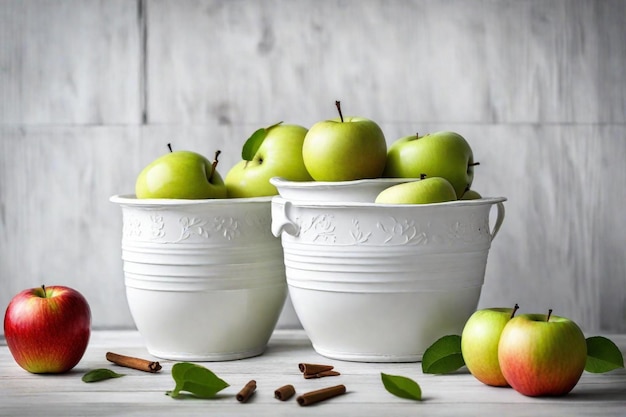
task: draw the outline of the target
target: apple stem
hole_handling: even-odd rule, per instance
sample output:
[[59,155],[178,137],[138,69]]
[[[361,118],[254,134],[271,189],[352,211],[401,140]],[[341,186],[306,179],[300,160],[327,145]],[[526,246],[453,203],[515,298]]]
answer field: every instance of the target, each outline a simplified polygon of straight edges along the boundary
[[167,143],[167,146],[171,154],[173,152],[172,148],[171,143]]
[[211,171],[208,179],[210,183],[211,182],[217,166],[219,161],[218,162],[218,158],[221,152],[220,150],[217,150],[215,154],[214,160],[211,167]]
[[470,166],[476,166],[480,165],[480,162],[474,162],[470,164],[467,165]]
[[423,173],[421,173],[420,176],[420,180],[422,180],[426,178],[427,176],[427,174]]
[[511,320],[514,317],[519,308],[519,305],[516,303],[514,307],[511,315],[510,318]]
[[341,109],[340,101],[335,101],[335,104],[337,108],[340,118],[341,122],[343,123],[344,121]]
[[43,298],[47,298],[46,290],[45,285],[41,285],[41,287],[43,291]]
[[550,320],[551,315],[553,310],[551,309],[549,309],[548,314],[546,320],[546,322],[549,322]]

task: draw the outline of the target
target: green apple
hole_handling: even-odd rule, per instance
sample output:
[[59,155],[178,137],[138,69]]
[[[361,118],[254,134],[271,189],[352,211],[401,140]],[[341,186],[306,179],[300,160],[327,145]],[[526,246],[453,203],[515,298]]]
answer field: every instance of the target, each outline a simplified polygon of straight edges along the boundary
[[339,102],[336,102],[340,117],[336,119],[321,121],[313,125],[309,130],[305,138],[302,151],[305,166],[314,180],[319,181],[344,181],[368,178],[377,178],[381,176],[385,167],[387,149],[385,137],[380,127],[372,120],[361,117],[343,117]]
[[311,181],[312,179],[305,166],[302,155],[302,148],[307,129],[297,125],[286,125],[279,123],[266,129],[264,138],[250,160],[241,160],[231,168],[225,177],[225,184],[230,198],[246,197],[269,196],[278,194],[277,188],[268,181],[273,177],[281,177],[288,180],[297,181]]
[[431,177],[405,183],[394,185],[386,189],[379,193],[375,200],[376,203],[389,204],[426,204],[453,201],[457,199],[455,191],[449,181],[441,177]]
[[389,148],[384,173],[384,177],[416,178],[425,173],[429,177],[444,177],[453,185],[458,199],[472,185],[474,174],[474,166],[479,163],[474,163],[472,149],[466,140],[459,133],[444,131],[440,131],[422,136],[414,135],[401,138],[395,141]]
[[521,315],[510,320],[504,328],[499,341],[498,353],[499,363],[503,374],[508,383],[517,391],[528,396],[555,396],[564,395],[571,391],[577,383],[583,373],[587,358],[587,346],[585,336],[579,327],[572,321],[564,317],[552,316],[551,311],[547,314],[531,314]]
[[476,191],[472,190],[473,189],[469,189],[465,191],[461,197],[460,200],[469,200],[480,199],[482,198],[481,194]]
[[498,346],[501,334],[505,326],[513,317],[518,308],[517,303],[514,308],[490,308],[478,310],[472,314],[464,326],[461,337],[461,350],[464,361],[468,369],[473,376],[484,384],[494,386],[509,386],[501,371],[498,359]]
[[213,163],[203,156],[195,152],[182,150],[168,153],[158,158],[145,167],[138,175],[135,186],[136,198],[196,199],[227,198],[226,187],[222,178],[216,168],[220,151],[216,152],[215,159]]

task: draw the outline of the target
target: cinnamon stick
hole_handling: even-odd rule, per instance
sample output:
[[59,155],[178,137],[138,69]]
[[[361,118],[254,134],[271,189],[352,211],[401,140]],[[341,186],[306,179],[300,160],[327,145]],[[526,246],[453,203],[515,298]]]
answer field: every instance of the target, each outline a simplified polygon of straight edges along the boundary
[[120,366],[126,367],[146,372],[155,373],[162,369],[161,365],[157,362],[147,360],[118,354],[111,352],[106,352],[106,358],[107,360]]
[[330,365],[314,364],[304,363],[300,363],[299,366],[300,371],[303,372],[304,379],[320,378],[330,376],[337,376],[341,373],[333,370],[334,366]]
[[321,372],[328,371],[329,371],[335,367],[331,365],[321,365],[314,363],[301,363],[297,365],[299,366],[298,367],[303,374],[317,374]]
[[295,393],[295,389],[293,385],[289,384],[284,386],[283,386],[275,390],[275,398],[276,398],[282,401],[285,401],[292,397]]
[[255,392],[256,388],[256,381],[254,380],[250,380],[241,390],[236,396],[237,401],[242,402],[242,403],[247,401],[252,395]]
[[347,388],[343,385],[337,385],[310,392],[303,394],[297,398],[297,402],[302,406],[306,406],[310,405],[341,395],[345,394]]
[[309,374],[305,373],[304,376],[305,379],[309,379],[326,377],[331,376],[339,376],[340,374],[339,372],[332,370],[329,370],[325,371],[319,372],[315,374]]
[[330,365],[313,364],[305,363],[301,363],[298,365],[301,372],[305,374],[317,374],[321,372],[333,370],[334,366]]

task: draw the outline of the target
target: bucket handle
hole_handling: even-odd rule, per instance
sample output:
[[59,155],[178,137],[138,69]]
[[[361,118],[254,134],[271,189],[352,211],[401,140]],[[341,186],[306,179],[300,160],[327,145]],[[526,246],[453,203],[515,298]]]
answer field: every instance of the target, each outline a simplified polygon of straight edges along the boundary
[[503,222],[505,215],[505,210],[503,202],[497,202],[496,205],[497,213],[495,223],[493,229],[491,233],[491,241],[494,241],[493,240],[499,231]]
[[280,237],[283,232],[296,237],[299,235],[300,229],[299,225],[291,220],[288,213],[293,204],[289,201],[285,201],[284,204],[272,204],[272,222],[271,226],[272,234],[276,237]]

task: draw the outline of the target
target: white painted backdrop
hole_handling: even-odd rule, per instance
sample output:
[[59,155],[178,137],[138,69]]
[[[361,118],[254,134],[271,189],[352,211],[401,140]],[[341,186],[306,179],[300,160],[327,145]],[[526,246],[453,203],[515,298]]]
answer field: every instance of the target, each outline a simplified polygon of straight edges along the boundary
[[[166,151],[166,143],[211,155],[219,147],[223,173],[238,160],[242,142],[257,128],[282,120],[307,126],[335,115],[334,100],[341,99],[345,114],[368,116],[381,124],[389,143],[402,135],[444,129],[458,131],[470,141],[479,165],[474,187],[484,194],[508,196],[506,220],[490,254],[480,307],[520,304],[525,311],[554,311],[577,320],[588,331],[626,332],[626,2],[619,0],[506,0],[297,0],[107,0],[0,0],[0,306],[3,310],[16,292],[42,283],[71,285],[84,293],[92,304],[94,328],[124,328],[134,326],[126,304],[120,256],[121,212],[107,200],[111,194],[132,192],[135,177],[143,166]],[[293,310],[287,308],[278,324],[282,327],[298,326]]]

